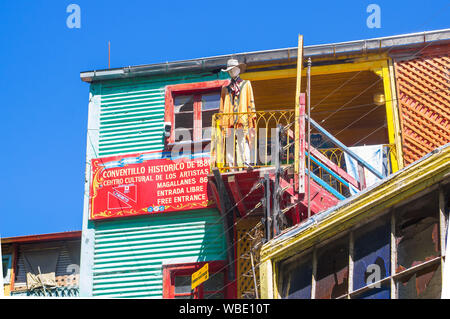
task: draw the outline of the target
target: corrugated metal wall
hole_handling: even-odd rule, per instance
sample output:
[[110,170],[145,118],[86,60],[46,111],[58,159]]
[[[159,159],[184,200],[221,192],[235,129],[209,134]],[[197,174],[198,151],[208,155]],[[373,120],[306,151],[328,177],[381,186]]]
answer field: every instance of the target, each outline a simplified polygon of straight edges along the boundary
[[[189,262],[226,259],[222,223],[217,210],[190,211],[145,217],[118,219],[114,221],[99,221],[94,223],[95,227],[94,266],[92,273],[93,284],[92,296],[123,297],[144,297],[161,298],[163,286],[162,281],[162,264],[180,260],[174,258],[188,258]],[[163,127],[165,111],[165,89],[167,85],[211,81],[224,78],[226,74],[195,74],[160,77],[126,79],[92,84],[91,90],[94,95],[100,95],[101,99],[100,112],[98,157],[153,151],[160,151],[164,149],[163,138]]]
[[97,94],[101,95],[99,150],[98,157],[139,152],[163,150],[163,127],[165,107],[165,85],[216,80],[226,76],[219,74],[215,75],[207,74],[188,75],[146,79],[134,79],[102,83],[98,85]]
[[419,56],[406,59],[402,58],[395,61],[395,72],[399,110],[402,130],[402,139],[405,164],[410,164],[440,146],[450,142],[450,57],[450,45],[442,45],[425,49]]
[[145,297],[162,298],[162,264],[168,264],[179,263],[183,258],[192,261],[226,260],[225,243],[222,224],[218,211],[206,209],[202,210],[156,215],[151,217],[127,219],[96,223],[93,280],[93,296],[110,297]]

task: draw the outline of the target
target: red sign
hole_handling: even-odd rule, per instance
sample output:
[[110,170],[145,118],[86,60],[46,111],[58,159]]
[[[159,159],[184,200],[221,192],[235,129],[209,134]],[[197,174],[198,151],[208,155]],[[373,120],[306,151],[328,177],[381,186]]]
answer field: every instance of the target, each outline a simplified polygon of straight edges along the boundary
[[212,203],[208,201],[207,190],[207,175],[209,171],[209,157],[193,158],[181,157],[174,160],[165,158],[151,159],[162,155],[159,153],[145,153],[141,154],[92,159],[92,180],[90,192],[90,219],[101,219],[171,212],[175,211],[205,208]]

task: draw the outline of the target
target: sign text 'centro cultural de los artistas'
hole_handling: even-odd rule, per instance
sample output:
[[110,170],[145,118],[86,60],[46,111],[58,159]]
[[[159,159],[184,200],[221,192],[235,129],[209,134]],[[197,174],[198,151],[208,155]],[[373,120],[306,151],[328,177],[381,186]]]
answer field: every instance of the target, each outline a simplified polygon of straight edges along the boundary
[[181,157],[176,159],[164,158],[154,158],[160,156],[156,153],[147,153],[142,154],[92,159],[92,181],[90,189],[90,219],[100,219],[141,215],[205,208],[209,205],[207,193],[207,175],[209,171],[209,157],[195,158]]

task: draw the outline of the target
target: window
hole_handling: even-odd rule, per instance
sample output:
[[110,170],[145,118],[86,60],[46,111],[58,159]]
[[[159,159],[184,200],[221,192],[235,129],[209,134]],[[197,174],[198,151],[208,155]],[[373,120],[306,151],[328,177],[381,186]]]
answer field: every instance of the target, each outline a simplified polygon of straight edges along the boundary
[[280,271],[278,285],[281,298],[310,298],[314,291],[314,298],[395,299],[431,299],[440,298],[442,286],[442,267],[443,259],[442,248],[445,244],[445,232],[439,231],[447,227],[448,207],[440,206],[439,191],[431,192],[400,206],[346,232],[341,233],[338,237],[331,238],[315,247],[280,262],[279,267]]
[[2,255],[2,260],[3,280],[4,284],[6,284],[10,282],[10,277],[11,259],[11,255],[4,255],[3,257]]
[[307,254],[309,255],[295,257],[287,261],[282,263],[281,267],[281,272],[286,274],[285,279],[282,284],[282,297],[288,299],[311,299],[311,287],[312,279],[311,281],[312,271],[312,258],[311,254]]
[[212,262],[209,262],[209,279],[191,291],[191,275],[205,265],[205,262],[197,263],[170,265],[163,266],[163,298],[186,299],[223,299],[227,297],[226,290],[227,284],[227,280],[225,263],[220,261],[216,261]]
[[166,93],[166,110],[165,121],[172,123],[171,137],[167,140],[170,144],[182,142],[196,142],[209,141],[211,137],[212,115],[219,112],[220,102],[221,87],[228,84],[228,81],[212,81],[206,82],[168,86]]
[[348,291],[348,261],[349,257],[348,244],[348,238],[344,236],[344,238],[318,249],[317,256],[316,293],[315,299],[328,299],[332,298],[334,299],[345,295]]
[[174,123],[175,142],[183,142],[207,140],[211,139],[211,132],[212,118],[213,114],[219,112],[220,102],[220,92],[213,92],[211,93],[185,95],[174,96]]

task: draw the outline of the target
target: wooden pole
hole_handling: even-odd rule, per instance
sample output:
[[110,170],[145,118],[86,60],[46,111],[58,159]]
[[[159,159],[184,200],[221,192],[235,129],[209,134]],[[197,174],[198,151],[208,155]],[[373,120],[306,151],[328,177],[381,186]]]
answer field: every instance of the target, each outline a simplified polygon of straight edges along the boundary
[[295,118],[294,141],[294,170],[295,178],[294,176],[295,184],[295,190],[300,193],[304,193],[304,180],[299,179],[300,165],[300,127],[299,123],[300,119],[300,102],[301,84],[301,80],[303,64],[303,36],[299,34],[298,39],[297,64],[296,94],[295,99]]

